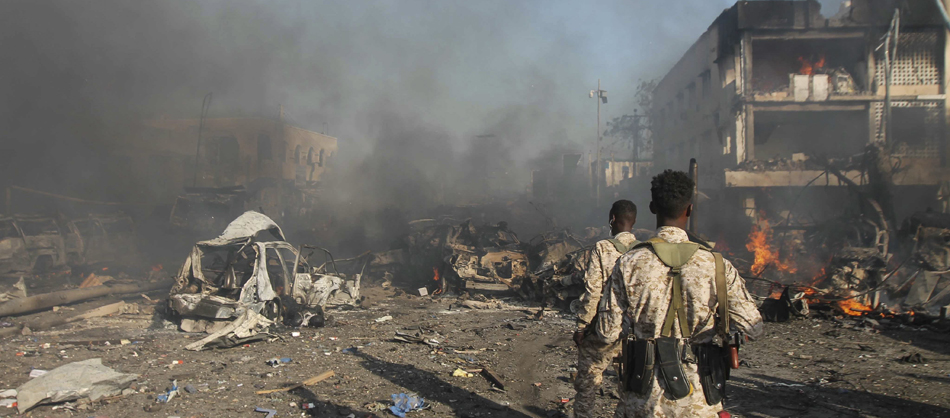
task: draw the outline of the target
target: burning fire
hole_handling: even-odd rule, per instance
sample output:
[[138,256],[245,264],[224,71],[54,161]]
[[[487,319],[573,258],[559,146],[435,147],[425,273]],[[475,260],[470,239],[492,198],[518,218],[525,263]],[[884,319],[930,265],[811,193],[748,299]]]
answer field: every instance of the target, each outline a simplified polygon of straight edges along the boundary
[[161,264],[156,264],[151,267],[151,270],[155,272],[158,272],[163,270],[163,265]]
[[766,267],[772,265],[778,270],[793,274],[797,272],[797,268],[789,262],[782,262],[777,251],[773,250],[770,243],[772,239],[772,231],[768,221],[763,218],[758,225],[754,225],[748,237],[748,241],[745,248],[750,252],[754,254],[754,263],[751,269],[751,273],[756,276],[760,275],[764,271]]
[[798,61],[802,64],[799,73],[805,75],[813,75],[818,70],[824,67],[825,63],[825,57],[823,54],[819,59],[819,60],[814,62],[804,57],[798,57]]
[[836,302],[844,314],[851,316],[862,316],[874,310],[869,306],[859,302],[854,299],[849,299],[845,300]]
[[[438,267],[434,267],[432,268],[434,276],[433,279],[434,281],[439,282],[441,279],[439,272],[439,268]],[[441,286],[431,294],[435,295],[442,294],[442,290]]]

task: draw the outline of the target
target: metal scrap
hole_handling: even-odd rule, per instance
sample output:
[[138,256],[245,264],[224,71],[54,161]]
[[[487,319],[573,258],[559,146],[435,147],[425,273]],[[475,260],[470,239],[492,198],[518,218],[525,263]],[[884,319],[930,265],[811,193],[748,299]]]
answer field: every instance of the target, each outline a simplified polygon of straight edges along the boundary
[[197,243],[183,264],[169,297],[169,309],[182,318],[180,328],[188,332],[212,332],[211,336],[188,347],[197,350],[214,346],[228,346],[265,338],[267,328],[274,323],[283,321],[295,326],[325,324],[324,307],[355,307],[359,302],[360,273],[349,276],[330,273],[311,268],[299,250],[287,242],[281,229],[273,220],[260,213],[249,211],[232,221],[218,238]]

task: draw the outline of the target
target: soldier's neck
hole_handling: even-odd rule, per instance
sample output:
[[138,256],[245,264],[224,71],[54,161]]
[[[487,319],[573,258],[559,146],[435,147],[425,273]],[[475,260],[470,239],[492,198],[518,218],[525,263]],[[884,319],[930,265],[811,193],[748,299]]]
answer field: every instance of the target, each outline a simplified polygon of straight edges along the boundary
[[688,217],[683,217],[672,219],[665,219],[657,218],[657,229],[664,226],[676,227],[685,230],[688,225]]

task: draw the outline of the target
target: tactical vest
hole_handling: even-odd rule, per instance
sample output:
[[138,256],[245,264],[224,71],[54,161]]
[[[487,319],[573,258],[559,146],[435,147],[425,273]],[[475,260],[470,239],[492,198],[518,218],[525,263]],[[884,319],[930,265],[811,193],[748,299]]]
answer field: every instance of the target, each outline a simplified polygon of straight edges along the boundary
[[[632,249],[649,247],[664,265],[670,268],[668,273],[672,286],[671,302],[661,330],[660,337],[647,340],[631,341],[629,347],[625,344],[624,350],[634,353],[632,361],[626,364],[631,372],[623,378],[629,389],[642,394],[649,393],[653,380],[653,366],[656,365],[661,377],[665,382],[667,394],[674,399],[682,399],[694,392],[683,366],[683,361],[696,362],[691,349],[688,345],[691,334],[684,301],[681,269],[698,250],[709,251],[714,257],[718,312],[717,332],[723,342],[727,341],[729,333],[728,298],[723,258],[720,253],[694,242],[678,243],[669,243],[657,236],[647,241],[635,245]],[[709,365],[708,351],[700,350],[700,378],[707,403],[711,405],[721,402],[725,387],[725,380],[721,373],[713,370]],[[681,338],[685,340],[685,348],[678,338],[673,337],[673,325],[677,320],[679,324]],[[721,363],[718,353],[716,361]],[[624,353],[624,359],[630,358]]]
[[715,262],[715,277],[717,296],[718,316],[717,332],[725,342],[729,333],[728,295],[722,254],[695,242],[675,243],[670,243],[658,237],[654,237],[646,241],[634,243],[630,250],[649,247],[664,265],[670,268],[669,275],[672,282],[671,304],[667,313],[660,336],[671,336],[673,322],[678,319],[682,338],[687,339],[691,338],[691,330],[687,324],[687,318],[682,289],[682,280],[681,269],[698,250],[708,251],[713,255]]

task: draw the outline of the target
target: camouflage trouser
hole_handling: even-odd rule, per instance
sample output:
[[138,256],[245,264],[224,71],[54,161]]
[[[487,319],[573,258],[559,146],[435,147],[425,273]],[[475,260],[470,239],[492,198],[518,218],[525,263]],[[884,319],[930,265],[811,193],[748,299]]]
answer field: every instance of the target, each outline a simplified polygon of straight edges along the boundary
[[620,354],[621,346],[619,342],[607,345],[584,339],[578,347],[578,357],[577,372],[574,382],[574,386],[577,392],[573,407],[575,418],[592,417],[595,410],[597,393],[602,383],[604,371],[611,366],[614,358]]

